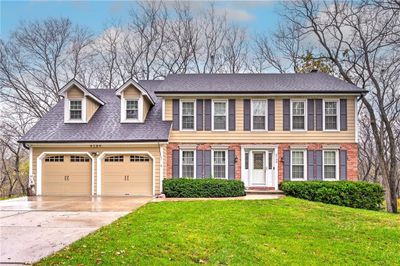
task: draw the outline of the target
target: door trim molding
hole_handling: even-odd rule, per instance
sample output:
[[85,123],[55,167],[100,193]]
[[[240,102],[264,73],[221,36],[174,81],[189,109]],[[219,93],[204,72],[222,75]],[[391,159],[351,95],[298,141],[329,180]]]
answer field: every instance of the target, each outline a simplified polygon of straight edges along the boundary
[[94,157],[88,152],[57,152],[54,151],[50,152],[42,152],[37,158],[37,177],[36,184],[37,182],[36,191],[36,195],[41,197],[42,193],[42,161],[45,156],[49,154],[61,154],[66,155],[77,154],[81,154],[88,155],[91,159],[91,194],[93,197],[94,193]]
[[155,158],[150,152],[146,151],[105,151],[100,154],[97,158],[97,196],[101,196],[101,166],[102,166],[101,162],[105,155],[110,154],[127,154],[131,155],[140,154],[145,154],[152,158],[152,194],[154,197],[155,193]]

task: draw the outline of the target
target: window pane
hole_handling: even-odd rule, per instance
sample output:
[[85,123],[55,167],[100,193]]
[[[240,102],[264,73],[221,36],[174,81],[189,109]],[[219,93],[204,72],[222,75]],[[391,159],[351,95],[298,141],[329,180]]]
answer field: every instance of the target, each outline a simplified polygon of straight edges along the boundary
[[334,151],[325,151],[324,154],[324,164],[326,164],[335,165],[336,163],[336,152]]
[[226,128],[226,116],[214,116],[214,129],[219,130],[225,130]]
[[194,129],[194,117],[192,116],[186,116],[182,117],[182,129]]
[[80,111],[72,110],[70,112],[70,119],[81,119],[82,115],[82,112],[79,110]]
[[225,152],[223,151],[214,151],[214,164],[221,164],[225,165]]
[[136,110],[127,110],[126,113],[126,118],[129,119],[137,119],[138,117],[138,111]]
[[214,105],[214,115],[226,115],[226,103],[224,102],[215,102]]
[[137,110],[138,108],[138,101],[134,100],[135,101],[131,100],[128,100],[127,103],[127,110]]
[[325,129],[337,129],[337,116],[325,116]]
[[303,116],[293,116],[292,120],[293,124],[292,128],[295,129],[305,129],[305,117]]
[[182,105],[182,114],[185,116],[193,116],[194,114],[194,102],[183,102]]
[[253,115],[256,116],[265,116],[266,104],[266,102],[264,101],[253,101]]
[[225,178],[225,166],[219,165],[214,165],[214,178]]
[[292,178],[295,179],[303,179],[304,177],[304,166],[293,165],[292,168]]
[[182,177],[187,178],[193,178],[194,176],[194,166],[192,165],[183,165],[182,168]]
[[325,102],[325,114],[328,115],[336,115],[337,113],[337,102]]
[[82,106],[82,102],[80,100],[78,101],[74,100],[76,101],[70,101],[70,109],[73,110],[81,110]]
[[194,151],[182,151],[182,177],[194,177]]
[[254,153],[253,156],[253,169],[264,169],[264,153]]
[[336,179],[336,166],[329,165],[325,165],[324,168],[324,178],[327,179]]
[[265,116],[253,116],[253,129],[265,129]]
[[303,165],[304,163],[304,152],[302,151],[293,151],[292,154],[292,164],[293,164],[300,165],[298,164]]
[[249,154],[247,151],[245,154],[245,169],[248,169],[249,159]]
[[305,103],[303,102],[293,102],[292,109],[293,109],[292,112],[293,115],[304,115],[305,109],[304,111],[304,107]]

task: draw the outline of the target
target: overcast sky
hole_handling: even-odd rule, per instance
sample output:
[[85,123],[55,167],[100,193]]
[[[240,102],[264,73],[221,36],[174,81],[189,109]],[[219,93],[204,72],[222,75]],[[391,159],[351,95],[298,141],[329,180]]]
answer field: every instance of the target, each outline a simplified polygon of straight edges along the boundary
[[[0,0],[0,12],[1,18],[0,37],[6,41],[10,34],[18,25],[22,21],[28,21],[50,17],[67,17],[73,22],[83,26],[86,26],[94,32],[97,33],[101,32],[108,23],[117,21],[123,23],[128,21],[129,17],[129,10],[136,7],[135,1],[53,1],[39,1],[35,0],[27,1],[8,1]],[[227,16],[229,20],[247,26],[250,32],[263,32],[275,29],[277,25],[281,8],[280,4],[276,1],[216,1],[217,12],[226,12]],[[204,1],[193,2],[194,7],[200,9],[208,4]]]

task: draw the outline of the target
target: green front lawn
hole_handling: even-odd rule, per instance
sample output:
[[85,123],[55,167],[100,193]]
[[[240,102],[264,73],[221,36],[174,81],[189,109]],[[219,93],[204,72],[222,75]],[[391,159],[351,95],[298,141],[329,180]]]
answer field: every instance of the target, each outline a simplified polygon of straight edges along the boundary
[[62,251],[41,261],[39,265],[94,265],[98,264],[113,265],[127,265],[197,264],[257,264],[261,265],[304,264],[317,265],[321,264],[394,265],[400,263],[400,216],[379,212],[361,210],[322,204],[287,197],[279,200],[249,201],[236,200],[224,201],[207,201],[151,203],[88,236],[76,242]]

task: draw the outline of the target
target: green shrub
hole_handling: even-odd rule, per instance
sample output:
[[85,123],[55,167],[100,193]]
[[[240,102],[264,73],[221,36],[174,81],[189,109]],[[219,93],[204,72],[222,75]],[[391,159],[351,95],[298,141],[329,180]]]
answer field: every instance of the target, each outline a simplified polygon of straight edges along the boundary
[[379,210],[384,198],[384,190],[380,185],[363,182],[341,181],[328,182],[326,181],[316,181],[298,182],[293,181],[289,182],[283,182],[280,189],[288,196],[314,201],[343,206],[373,210]]
[[236,197],[245,195],[245,188],[243,182],[239,180],[233,180],[213,179],[209,178],[205,179],[196,179],[181,178],[177,179],[167,179],[163,181],[163,192],[167,197],[188,198],[198,198],[205,197],[203,198],[216,197]]

